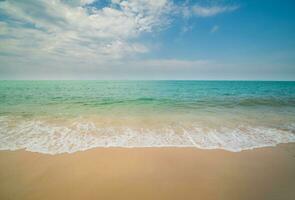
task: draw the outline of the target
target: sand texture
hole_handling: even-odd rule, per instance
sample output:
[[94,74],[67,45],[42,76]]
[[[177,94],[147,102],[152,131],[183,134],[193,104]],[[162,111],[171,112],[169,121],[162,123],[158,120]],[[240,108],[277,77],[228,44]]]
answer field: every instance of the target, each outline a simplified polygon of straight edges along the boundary
[[108,199],[133,200],[194,200],[198,199],[205,200],[257,200],[295,200],[295,144],[286,144],[277,146],[244,151],[236,153],[219,150],[202,150],[194,148],[99,148],[71,154],[49,155],[24,151],[0,151],[0,200],[26,200],[69,199],[73,200],[80,199],[90,200],[95,199],[110,200]]

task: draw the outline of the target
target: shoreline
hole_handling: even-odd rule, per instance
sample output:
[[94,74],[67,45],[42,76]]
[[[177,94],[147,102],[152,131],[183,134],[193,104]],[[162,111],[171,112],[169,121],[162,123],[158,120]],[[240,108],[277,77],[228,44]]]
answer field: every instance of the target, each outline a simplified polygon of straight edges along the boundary
[[224,199],[228,200],[235,199],[283,199],[290,200],[295,198],[295,143],[279,144],[274,147],[266,147],[238,152],[231,152],[224,150],[208,150],[193,148],[164,147],[160,148],[96,148],[69,154],[67,153],[52,155],[20,150],[13,151],[5,150],[0,150],[0,199],[91,199],[124,199],[128,200],[139,199],[172,199],[202,199],[207,200]]
[[215,151],[213,150],[219,151],[223,151],[233,153],[239,153],[247,151],[262,149],[267,148],[275,148],[284,145],[290,145],[294,144],[295,146],[295,142],[287,142],[285,143],[280,143],[273,145],[265,145],[254,147],[247,148],[239,150],[231,150],[224,148],[206,148],[194,146],[184,145],[174,145],[168,146],[170,145],[166,145],[160,146],[162,145],[148,146],[102,146],[92,147],[88,149],[75,151],[73,152],[52,153],[47,152],[35,151],[28,150],[24,148],[22,149],[8,150],[10,149],[1,150],[0,148],[0,152],[10,152],[21,151],[33,153],[37,153],[41,154],[54,156],[57,155],[68,155],[77,153],[81,152],[85,152],[97,149],[148,149],[154,149],[152,148],[159,149],[174,149],[172,148],[179,149],[195,149],[203,151]]

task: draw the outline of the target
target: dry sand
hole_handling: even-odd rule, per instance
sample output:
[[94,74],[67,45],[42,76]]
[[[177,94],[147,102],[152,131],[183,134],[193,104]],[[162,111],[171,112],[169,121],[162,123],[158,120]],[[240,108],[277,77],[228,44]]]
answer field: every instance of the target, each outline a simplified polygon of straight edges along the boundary
[[197,199],[204,200],[211,199],[218,200],[222,199],[227,200],[262,200],[266,199],[285,200],[295,200],[295,144],[287,144],[273,147],[250,150],[236,153],[219,150],[203,150],[192,148],[99,148],[73,154],[51,155],[21,151],[0,151],[0,200],[24,200],[69,199],[73,200],[77,199],[90,200],[94,199],[107,200],[111,199],[130,200],[164,200],[169,199],[186,200]]

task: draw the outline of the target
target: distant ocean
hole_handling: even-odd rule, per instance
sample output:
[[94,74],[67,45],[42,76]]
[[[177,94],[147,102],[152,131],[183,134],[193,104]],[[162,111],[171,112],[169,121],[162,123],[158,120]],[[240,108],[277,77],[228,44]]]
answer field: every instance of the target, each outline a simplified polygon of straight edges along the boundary
[[97,147],[195,147],[203,149],[222,149],[235,152],[260,147],[272,146],[282,143],[295,142],[295,82],[216,81],[0,81],[0,150],[12,150],[23,149],[30,151],[52,154],[77,152]]

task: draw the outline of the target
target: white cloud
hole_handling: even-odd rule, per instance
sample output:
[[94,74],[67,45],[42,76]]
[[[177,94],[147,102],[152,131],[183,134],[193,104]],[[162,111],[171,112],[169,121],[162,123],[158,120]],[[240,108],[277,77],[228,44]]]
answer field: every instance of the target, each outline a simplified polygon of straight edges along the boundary
[[[103,7],[95,7],[97,0],[7,0],[0,2],[0,12],[4,20],[0,24],[0,79],[6,76],[21,78],[27,77],[34,78],[76,78],[82,76],[94,78],[113,78],[117,73],[117,78],[132,75],[136,78],[145,78],[146,73],[150,78],[158,73],[160,77],[175,78],[169,74],[173,72],[177,75],[185,72],[183,77],[192,75],[191,71],[197,70],[201,72],[213,64],[206,61],[193,60],[161,59],[156,60],[142,59],[136,55],[151,52],[150,45],[142,42],[141,36],[147,33],[152,33],[165,29],[171,22],[171,15],[183,15],[188,18],[196,15],[210,16],[225,12],[229,12],[238,8],[230,7],[203,7],[202,15],[197,13],[201,8],[189,4],[177,5],[173,4],[172,0],[109,0],[107,5]],[[193,29],[192,25],[183,26],[183,32]],[[212,28],[213,33],[219,28]]]
[[[123,58],[130,55],[141,53],[145,53],[149,51],[148,47],[141,43],[139,39],[142,34],[156,31],[165,28],[170,22],[169,14],[177,14],[177,6],[173,4],[171,0],[111,0],[107,6],[99,8],[95,7],[95,2],[100,0],[28,0],[24,1],[16,0],[0,1],[0,12],[5,16],[6,20],[0,23],[0,28],[1,42],[0,53],[26,55],[39,55],[43,54],[48,56],[79,57],[83,58],[88,57],[92,59],[96,58],[100,60],[104,59]],[[184,6],[179,5],[178,9],[183,10],[182,14],[189,18],[189,12],[192,12],[199,16],[212,16],[224,12],[231,12],[239,7],[202,7],[197,5],[190,8],[188,4]]]
[[192,10],[194,14],[200,17],[209,17],[224,13],[228,12],[232,12],[238,9],[240,7],[238,6],[206,6],[196,5],[194,6],[193,6]]
[[61,0],[61,2],[62,2],[69,5],[75,6],[79,6],[88,5],[93,3],[98,0]]
[[89,59],[81,61],[80,59],[75,57],[70,59],[66,58],[62,60],[58,59],[51,60],[50,64],[42,55],[36,58],[33,63],[29,62],[31,65],[30,72],[22,67],[28,64],[27,60],[20,57],[5,57],[2,61],[6,66],[6,68],[0,68],[0,78],[15,79],[92,79],[174,79],[187,77],[192,78],[210,70],[215,63],[204,60],[189,60],[167,59],[130,59],[124,60],[116,59],[109,62],[105,60],[95,60]]
[[101,59],[106,59],[119,58],[136,53],[143,53],[148,51],[148,48],[136,41],[141,34],[145,32],[150,32],[164,27],[170,22],[166,16],[171,8],[171,3],[167,0],[112,0],[108,6],[101,8],[97,8],[91,5],[96,0],[29,0],[25,1],[13,0],[0,2],[0,12],[6,15],[7,20],[0,25],[6,28],[0,31],[0,35],[4,36],[1,43],[7,45],[1,45],[1,52],[20,54],[24,55],[28,54],[54,56],[56,55],[68,57],[73,56]]
[[147,67],[152,68],[159,69],[157,68],[168,69],[178,69],[191,68],[200,66],[204,66],[210,63],[209,61],[205,60],[188,60],[170,59],[156,59],[152,60],[146,60],[140,65],[149,66]]
[[211,29],[210,32],[213,33],[217,32],[219,30],[219,26],[218,25],[214,25]]

